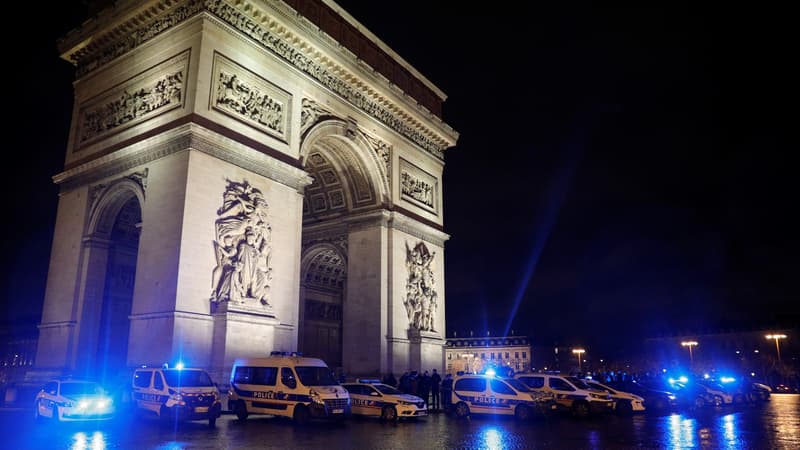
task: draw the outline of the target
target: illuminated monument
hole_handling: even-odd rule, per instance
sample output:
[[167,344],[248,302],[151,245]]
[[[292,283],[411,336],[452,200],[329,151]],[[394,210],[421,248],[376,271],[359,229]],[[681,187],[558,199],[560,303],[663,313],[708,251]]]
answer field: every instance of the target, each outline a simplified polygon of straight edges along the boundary
[[444,94],[331,0],[117,1],[59,42],[62,57],[76,65],[75,99],[64,171],[53,178],[61,190],[37,355],[37,370],[114,375],[138,364],[159,364],[181,358],[188,364],[210,368],[222,381],[234,357],[264,355],[273,350],[299,351],[322,358],[352,375],[444,367],[445,310],[442,181],[445,149],[454,145],[459,135],[440,119]]

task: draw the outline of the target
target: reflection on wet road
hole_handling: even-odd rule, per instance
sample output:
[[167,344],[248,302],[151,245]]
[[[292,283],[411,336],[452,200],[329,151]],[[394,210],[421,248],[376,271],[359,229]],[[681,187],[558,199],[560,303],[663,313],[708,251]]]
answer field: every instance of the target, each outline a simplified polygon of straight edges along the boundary
[[610,448],[725,449],[753,448],[800,449],[800,395],[774,395],[768,403],[749,406],[712,408],[701,412],[655,416],[642,414],[629,417],[607,416],[580,420],[565,416],[541,417],[522,424],[511,418],[474,417],[464,420],[443,414],[434,414],[425,419],[395,424],[356,418],[342,424],[316,423],[306,427],[297,427],[287,420],[256,416],[242,422],[229,415],[222,416],[215,428],[208,428],[204,422],[191,422],[175,427],[154,420],[123,417],[105,424],[67,424],[35,423],[29,411],[0,411],[0,431],[4,435],[3,448],[31,448],[96,450],[116,448],[158,449],[209,448],[304,448],[347,449],[384,448],[399,449],[460,448],[498,449],[535,448],[606,449]]

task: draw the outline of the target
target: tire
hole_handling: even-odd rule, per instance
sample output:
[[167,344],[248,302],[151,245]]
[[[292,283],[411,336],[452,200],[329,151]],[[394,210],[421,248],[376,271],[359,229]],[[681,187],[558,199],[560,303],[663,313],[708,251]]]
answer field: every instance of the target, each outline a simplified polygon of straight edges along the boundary
[[393,422],[398,420],[398,415],[395,406],[385,406],[382,410],[381,415],[381,419],[388,421],[392,421]]
[[576,417],[583,418],[588,416],[590,412],[589,404],[584,401],[578,401],[573,403],[572,408],[572,412]]
[[526,405],[518,405],[515,410],[515,416],[517,420],[522,421],[526,421],[531,419],[533,414],[531,408]]
[[462,418],[466,417],[470,415],[470,410],[468,405],[464,402],[460,402],[456,404],[455,409],[456,416]]
[[616,410],[619,414],[624,415],[631,415],[633,411],[632,405],[630,401],[627,401],[621,400],[617,402],[616,406]]
[[39,411],[40,405],[40,401],[36,400],[34,407],[34,417],[35,421],[40,422],[41,422],[43,418],[40,414]]
[[297,425],[303,425],[307,424],[310,418],[310,414],[308,408],[303,405],[297,405],[294,410],[293,419]]
[[248,415],[248,410],[247,412],[246,404],[241,400],[234,403],[234,412],[238,420],[242,421],[247,419]]
[[696,409],[701,409],[706,406],[706,403],[704,398],[700,396],[696,397],[693,403],[693,407]]

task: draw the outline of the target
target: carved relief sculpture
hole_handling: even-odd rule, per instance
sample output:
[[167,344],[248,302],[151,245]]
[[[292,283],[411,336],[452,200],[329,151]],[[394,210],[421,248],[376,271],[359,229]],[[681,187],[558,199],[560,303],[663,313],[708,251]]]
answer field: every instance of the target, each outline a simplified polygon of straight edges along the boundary
[[271,227],[267,222],[268,205],[260,190],[253,187],[246,181],[240,182],[228,180],[228,184],[223,195],[223,206],[217,211],[218,217],[215,223],[216,239],[214,243],[217,264],[212,273],[212,283],[211,302],[228,301],[243,304],[259,304],[270,309],[269,296],[272,277],[271,258]]
[[402,198],[409,201],[414,204],[429,210],[434,213],[437,213],[437,204],[436,200],[437,182],[436,178],[432,175],[405,160],[400,158],[400,188]]
[[437,294],[434,288],[434,276],[431,264],[436,252],[431,253],[423,242],[419,242],[412,250],[406,243],[406,265],[409,273],[406,288],[406,295],[404,303],[409,319],[410,324],[415,330],[434,332],[435,317],[437,306]]
[[258,129],[288,142],[288,123],[287,118],[290,114],[289,107],[291,100],[291,95],[273,84],[219,54],[215,54],[213,79],[214,83],[213,101],[211,107]]

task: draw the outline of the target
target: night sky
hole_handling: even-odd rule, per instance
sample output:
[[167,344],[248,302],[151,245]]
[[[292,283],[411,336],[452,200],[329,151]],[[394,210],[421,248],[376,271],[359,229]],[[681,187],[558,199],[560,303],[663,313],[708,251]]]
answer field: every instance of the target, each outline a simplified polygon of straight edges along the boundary
[[[406,1],[396,3],[344,1],[338,3],[447,94],[443,119],[461,133],[457,146],[447,151],[443,184],[445,231],[451,235],[445,251],[448,337],[455,331],[528,334],[538,344],[564,343],[608,351],[649,335],[800,325],[797,276],[800,271],[796,180],[797,138],[789,133],[797,102],[796,50],[788,11],[663,2],[609,7],[573,2],[501,3]],[[42,305],[58,192],[50,177],[62,170],[72,103],[72,67],[58,59],[54,41],[83,20],[84,9],[67,2],[48,11],[43,24],[9,40],[6,90],[6,157],[16,153],[22,164],[5,166],[4,277],[6,318],[39,316]]]

